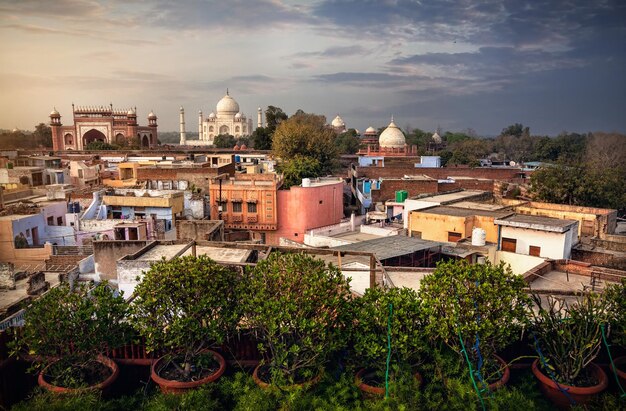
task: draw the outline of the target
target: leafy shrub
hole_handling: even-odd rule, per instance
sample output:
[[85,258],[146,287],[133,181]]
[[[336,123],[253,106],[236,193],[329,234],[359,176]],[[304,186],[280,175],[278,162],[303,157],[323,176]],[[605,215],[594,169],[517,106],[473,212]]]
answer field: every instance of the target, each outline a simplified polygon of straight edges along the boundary
[[626,348],[626,279],[622,279],[620,284],[608,286],[604,293],[604,295],[607,300],[609,307],[611,330],[612,339],[614,343]]
[[243,286],[241,305],[244,311],[245,322],[257,333],[260,340],[259,349],[269,355],[269,364],[273,374],[273,383],[285,383],[292,384],[298,380],[312,378],[326,362],[331,354],[344,346],[347,338],[345,329],[349,319],[349,302],[351,298],[349,283],[338,268],[303,254],[286,254],[272,253],[269,258],[258,263],[254,269],[248,271]]

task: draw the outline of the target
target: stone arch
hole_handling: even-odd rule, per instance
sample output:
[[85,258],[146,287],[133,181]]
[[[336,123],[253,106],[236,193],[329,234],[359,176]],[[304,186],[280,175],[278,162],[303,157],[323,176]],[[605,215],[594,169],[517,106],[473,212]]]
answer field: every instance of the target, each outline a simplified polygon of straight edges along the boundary
[[225,125],[222,125],[219,129],[219,134],[220,134],[224,135],[229,134],[229,127]]
[[235,132],[238,133],[240,132],[240,127],[238,126],[235,127]]
[[144,135],[141,141],[141,146],[144,147],[149,147],[150,145],[149,139],[148,136]]
[[212,126],[210,126],[209,129],[210,132],[213,132],[214,131],[214,127]]
[[72,134],[68,133],[64,135],[64,141],[65,145],[73,145],[73,138]]
[[106,142],[107,140],[105,135],[101,132],[95,129],[91,129],[83,135],[83,146],[87,146],[90,143],[94,141],[99,141]]
[[115,143],[119,145],[124,145],[125,143],[125,136],[121,133],[117,133],[115,137]]

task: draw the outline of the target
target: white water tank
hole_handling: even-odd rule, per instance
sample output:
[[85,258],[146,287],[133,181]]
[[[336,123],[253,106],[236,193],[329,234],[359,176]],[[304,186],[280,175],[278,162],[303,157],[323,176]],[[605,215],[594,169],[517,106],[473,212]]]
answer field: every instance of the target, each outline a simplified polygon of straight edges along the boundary
[[472,239],[471,244],[474,246],[484,246],[486,243],[486,232],[484,229],[476,227],[477,228],[473,228],[472,233]]
[[309,178],[303,178],[302,181],[302,187],[310,187],[311,185],[311,179]]

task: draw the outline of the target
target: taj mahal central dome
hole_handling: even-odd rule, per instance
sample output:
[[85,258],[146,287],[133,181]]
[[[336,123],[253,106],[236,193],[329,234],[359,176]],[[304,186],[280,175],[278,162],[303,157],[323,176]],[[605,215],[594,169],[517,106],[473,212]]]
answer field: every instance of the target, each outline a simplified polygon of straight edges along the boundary
[[227,94],[218,102],[216,107],[217,113],[218,118],[232,117],[239,113],[239,104],[231,97],[227,90]]

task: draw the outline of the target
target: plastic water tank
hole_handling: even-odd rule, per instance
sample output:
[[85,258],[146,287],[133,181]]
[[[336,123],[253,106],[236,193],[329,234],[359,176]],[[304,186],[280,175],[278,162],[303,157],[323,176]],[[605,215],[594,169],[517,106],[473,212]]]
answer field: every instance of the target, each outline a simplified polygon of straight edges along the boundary
[[237,155],[235,155],[235,161],[236,163],[240,163],[241,161],[241,156]]
[[311,179],[309,178],[303,178],[302,181],[302,187],[310,187],[311,185]]
[[472,239],[471,244],[474,246],[484,246],[486,243],[486,232],[484,229],[476,227],[472,231]]

